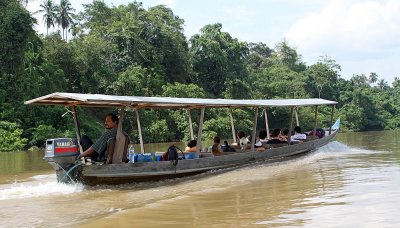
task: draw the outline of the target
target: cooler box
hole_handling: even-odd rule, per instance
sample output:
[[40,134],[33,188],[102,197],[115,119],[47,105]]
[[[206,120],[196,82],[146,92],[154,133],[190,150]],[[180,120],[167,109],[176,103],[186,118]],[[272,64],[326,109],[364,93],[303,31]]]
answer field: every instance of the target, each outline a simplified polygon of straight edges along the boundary
[[135,162],[151,162],[156,161],[156,157],[154,153],[148,153],[144,154],[138,154],[137,157],[137,161],[136,159],[135,157]]
[[185,159],[195,159],[196,157],[196,153],[188,153],[184,155]]
[[45,158],[61,157],[66,156],[75,156],[79,155],[79,151],[77,139],[71,138],[56,138],[54,139],[50,139],[46,140],[46,143]]

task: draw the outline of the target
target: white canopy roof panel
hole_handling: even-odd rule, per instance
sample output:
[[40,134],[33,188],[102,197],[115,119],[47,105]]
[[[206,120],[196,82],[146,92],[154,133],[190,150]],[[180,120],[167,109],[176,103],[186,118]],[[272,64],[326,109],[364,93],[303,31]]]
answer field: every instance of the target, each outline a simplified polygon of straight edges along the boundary
[[322,99],[313,98],[309,99],[280,99],[258,100],[223,99],[184,98],[160,97],[121,96],[97,94],[62,93],[57,92],[30,100],[24,102],[27,104],[50,105],[77,106],[107,107],[118,106],[128,106],[140,108],[185,108],[208,107],[267,107],[304,106],[327,105],[334,105],[338,102]]

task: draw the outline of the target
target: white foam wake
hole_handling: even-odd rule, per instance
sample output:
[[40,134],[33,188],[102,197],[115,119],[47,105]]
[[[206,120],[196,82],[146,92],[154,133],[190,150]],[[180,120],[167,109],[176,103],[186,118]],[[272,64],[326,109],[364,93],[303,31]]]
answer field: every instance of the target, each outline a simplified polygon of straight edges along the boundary
[[37,197],[55,195],[61,194],[64,195],[71,194],[77,192],[81,192],[84,188],[82,184],[78,184],[74,185],[70,184],[57,183],[55,180],[51,182],[46,182],[42,183],[34,184],[28,182],[22,183],[15,183],[3,189],[0,189],[0,200],[19,199]]

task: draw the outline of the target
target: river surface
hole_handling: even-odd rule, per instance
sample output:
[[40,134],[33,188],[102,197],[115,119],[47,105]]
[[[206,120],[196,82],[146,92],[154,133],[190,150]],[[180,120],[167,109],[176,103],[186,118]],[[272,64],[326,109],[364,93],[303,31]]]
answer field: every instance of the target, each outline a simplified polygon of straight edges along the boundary
[[43,151],[30,152],[0,153],[0,227],[194,227],[379,227],[400,227],[400,131],[381,131],[383,132],[340,133],[337,140],[307,155],[291,160],[269,164],[261,163],[227,172],[209,173],[187,178],[152,183],[115,186],[90,187],[79,185],[68,185],[57,183],[56,178],[49,165],[42,160]]

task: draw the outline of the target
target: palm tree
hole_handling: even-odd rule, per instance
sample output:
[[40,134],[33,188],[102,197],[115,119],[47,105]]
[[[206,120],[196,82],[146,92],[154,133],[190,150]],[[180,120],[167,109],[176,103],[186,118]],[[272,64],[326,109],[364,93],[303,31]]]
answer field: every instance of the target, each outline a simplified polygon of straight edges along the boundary
[[378,81],[378,76],[375,72],[371,72],[369,76],[369,80],[371,84],[372,82],[372,84]]
[[357,87],[362,87],[364,88],[369,87],[368,81],[367,77],[363,74],[359,75],[353,75],[351,79],[350,80],[356,88]]
[[70,4],[69,0],[61,0],[58,12],[58,24],[61,25],[63,32],[63,39],[64,37],[64,30],[65,32],[65,40],[67,40],[67,31],[69,26],[74,23],[72,17],[75,15],[71,12],[74,11],[75,11],[75,9],[71,7],[71,2]]
[[397,77],[395,77],[393,82],[392,83],[392,87],[395,88],[400,88],[400,79]]
[[378,85],[381,90],[383,90],[387,88],[388,88],[388,84],[384,79],[380,79],[382,80],[379,80]]
[[54,27],[55,27],[55,23],[57,20],[57,16],[58,6],[54,4],[55,3],[51,0],[43,0],[39,7],[43,8],[33,13],[35,14],[38,13],[44,13],[43,18],[43,20],[46,26],[46,35],[48,35],[48,31],[51,26]]

